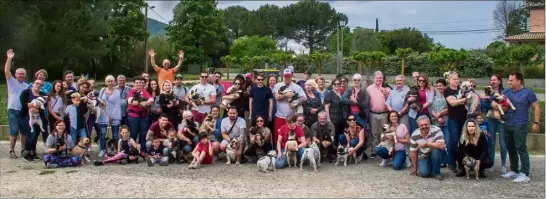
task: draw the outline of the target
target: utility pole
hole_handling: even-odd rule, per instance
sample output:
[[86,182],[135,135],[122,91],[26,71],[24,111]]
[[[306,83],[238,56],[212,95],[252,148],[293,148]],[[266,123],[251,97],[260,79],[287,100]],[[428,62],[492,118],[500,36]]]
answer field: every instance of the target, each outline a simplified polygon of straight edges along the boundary
[[338,33],[337,36],[337,55],[336,53],[337,57],[337,74],[340,74],[341,70],[341,63],[339,58],[340,54],[340,40],[339,42],[340,38],[340,26],[338,21],[337,26]]
[[[147,52],[147,45],[148,35],[146,34],[144,41],[144,45],[145,63],[145,72],[148,73],[148,64],[149,64]],[[154,6],[149,6],[148,3],[145,3],[145,29],[147,34],[148,32],[147,28],[148,16],[148,9],[152,9],[156,7]]]

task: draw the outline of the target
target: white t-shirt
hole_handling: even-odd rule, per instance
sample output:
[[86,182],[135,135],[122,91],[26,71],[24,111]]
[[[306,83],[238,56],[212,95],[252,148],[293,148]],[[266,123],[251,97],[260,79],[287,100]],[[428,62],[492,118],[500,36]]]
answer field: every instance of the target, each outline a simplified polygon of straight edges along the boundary
[[229,131],[233,124],[229,117],[225,117],[221,122],[221,132],[224,133],[224,132],[228,134],[229,137],[233,139],[235,138],[239,139],[243,139],[244,133],[244,129],[246,129],[246,122],[243,118],[237,117],[236,122],[235,120],[235,125],[230,134]]
[[[216,98],[216,91],[215,87],[209,84],[201,85],[203,84],[196,84],[198,85],[194,85],[190,90],[190,92],[193,91],[201,95],[205,100],[203,101],[207,101],[211,99],[212,98]],[[211,111],[212,104],[202,104],[202,105],[198,105],[199,110],[196,111],[199,111],[201,113],[207,113]]]
[[[277,105],[277,111],[275,115],[276,117],[285,118],[289,117],[295,114],[295,110],[291,107],[289,101],[286,100],[288,99],[285,99],[281,101],[276,101]],[[305,96],[305,92],[304,91],[300,86],[295,83],[289,83],[291,84],[287,87],[291,89],[296,93],[297,93],[299,97],[301,97]],[[273,93],[277,93],[281,87],[287,85],[283,82],[281,82],[276,84],[272,91]]]
[[20,102],[20,96],[23,91],[28,88],[29,88],[29,84],[25,82],[19,82],[15,77],[11,77],[11,78],[7,80],[8,94],[8,103],[7,107],[9,111],[9,109],[17,110],[21,110],[22,106]]

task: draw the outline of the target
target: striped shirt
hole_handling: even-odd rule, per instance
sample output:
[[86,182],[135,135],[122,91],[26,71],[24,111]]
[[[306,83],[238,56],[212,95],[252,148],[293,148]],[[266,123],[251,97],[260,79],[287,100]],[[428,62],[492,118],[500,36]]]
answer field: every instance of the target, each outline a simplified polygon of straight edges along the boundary
[[431,142],[435,143],[437,142],[442,143],[446,142],[444,140],[444,136],[440,128],[436,126],[432,125],[430,127],[428,136],[425,137],[421,134],[420,129],[416,129],[412,134],[410,138],[410,151],[415,151],[419,150],[419,159],[423,159],[429,156],[431,152],[431,148],[418,148],[418,143]]

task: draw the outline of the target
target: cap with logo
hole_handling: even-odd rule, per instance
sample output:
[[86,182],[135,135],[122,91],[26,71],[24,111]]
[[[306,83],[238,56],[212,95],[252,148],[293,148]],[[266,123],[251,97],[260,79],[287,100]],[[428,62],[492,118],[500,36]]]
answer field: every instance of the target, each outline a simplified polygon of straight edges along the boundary
[[283,77],[292,77],[293,73],[292,70],[288,69],[284,69],[283,74],[282,73]]

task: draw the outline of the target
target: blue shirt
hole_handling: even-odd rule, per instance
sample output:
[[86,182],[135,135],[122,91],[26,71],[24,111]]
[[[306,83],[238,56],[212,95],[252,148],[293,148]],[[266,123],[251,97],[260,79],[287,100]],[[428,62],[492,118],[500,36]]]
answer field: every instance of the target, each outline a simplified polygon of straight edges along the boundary
[[18,111],[22,109],[22,107],[20,99],[21,94],[24,90],[28,88],[28,84],[25,82],[19,82],[15,77],[11,77],[11,78],[7,80],[8,98],[8,102],[7,106],[8,110],[10,109],[14,110],[18,110]]
[[112,93],[108,95],[105,90],[106,90],[106,88],[102,88],[100,92],[99,97],[98,96],[99,101],[103,101],[105,104],[105,108],[102,110],[106,112],[107,113],[102,113],[99,117],[99,123],[102,124],[108,124],[110,119],[115,120],[121,120],[121,108],[117,108],[121,106],[121,98],[120,91],[116,89],[114,89]]
[[398,112],[401,111],[404,106],[404,103],[406,96],[410,89],[407,85],[405,85],[400,89],[396,87],[394,89],[390,91],[389,95],[385,103],[385,104],[390,106],[392,109],[393,110]]
[[68,116],[70,123],[70,127],[76,129],[78,129],[78,111],[76,106],[72,104],[72,105],[67,106],[65,110],[65,115]]
[[260,87],[256,86],[253,86],[250,91],[250,96],[252,99],[252,116],[254,117],[258,115],[263,115],[261,116],[268,117],[269,115],[269,99],[273,99],[273,95],[271,89],[265,86]]
[[505,114],[504,118],[505,120],[505,124],[509,126],[522,125],[527,125],[529,117],[528,116],[528,111],[531,104],[537,101],[536,94],[527,88],[524,87],[517,91],[513,91],[512,89],[503,90],[503,94],[507,97],[517,110],[508,109]]
[[[50,82],[44,81],[42,87],[40,88],[40,92],[42,92],[48,94],[49,94],[49,93],[52,88],[52,84]],[[30,83],[28,87],[29,88],[31,89],[32,88],[32,84],[34,83]]]

